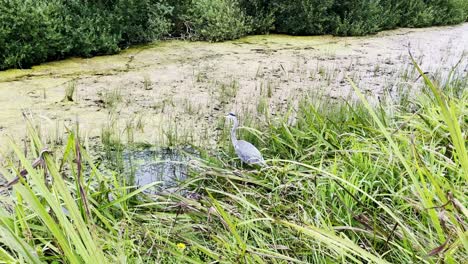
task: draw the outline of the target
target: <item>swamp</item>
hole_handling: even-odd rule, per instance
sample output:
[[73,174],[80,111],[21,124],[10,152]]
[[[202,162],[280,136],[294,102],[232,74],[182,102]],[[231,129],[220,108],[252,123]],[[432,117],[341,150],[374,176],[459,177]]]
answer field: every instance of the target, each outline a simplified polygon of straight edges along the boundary
[[[167,1],[143,1],[159,6],[151,14],[163,17],[181,10],[194,17],[186,33],[167,39],[149,36],[107,52],[100,50],[87,54],[68,52],[35,60],[23,68],[36,53],[8,57],[0,70],[0,263],[467,263],[468,248],[468,24],[465,20],[425,24],[399,24],[344,31],[343,26],[318,32],[296,25],[297,32],[282,22],[272,22],[276,30],[251,29],[268,20],[269,15],[259,16],[249,4],[257,1],[199,0],[188,11]],[[216,11],[219,4],[230,29],[237,25],[239,30],[228,36],[188,31],[200,25],[211,25],[210,18],[195,16],[208,1]],[[254,144],[266,164],[248,164],[237,144],[241,139]],[[278,19],[291,11],[278,4],[272,12]],[[240,121],[236,130],[226,117],[230,112]],[[176,29],[185,17],[167,18]],[[239,11],[248,18],[233,21]],[[10,46],[0,51],[14,52]],[[326,8],[336,9],[338,4]]]

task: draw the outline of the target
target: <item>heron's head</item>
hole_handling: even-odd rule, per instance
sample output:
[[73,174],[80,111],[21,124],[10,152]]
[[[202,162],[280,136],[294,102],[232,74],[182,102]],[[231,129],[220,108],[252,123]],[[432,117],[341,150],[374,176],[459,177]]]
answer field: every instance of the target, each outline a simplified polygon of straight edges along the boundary
[[233,120],[237,118],[235,114],[231,112],[227,114],[226,117],[228,120]]

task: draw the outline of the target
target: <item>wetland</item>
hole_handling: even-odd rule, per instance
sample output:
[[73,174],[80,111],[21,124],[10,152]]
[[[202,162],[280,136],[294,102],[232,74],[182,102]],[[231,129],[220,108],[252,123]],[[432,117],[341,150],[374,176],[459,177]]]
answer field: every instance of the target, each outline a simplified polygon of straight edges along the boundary
[[[391,30],[364,37],[336,37],[328,36],[294,37],[283,35],[250,36],[237,40],[220,43],[166,41],[128,49],[117,55],[88,58],[74,58],[35,66],[31,69],[0,71],[0,145],[7,146],[7,138],[12,137],[17,140],[26,137],[23,113],[33,118],[46,141],[62,141],[66,128],[78,122],[85,137],[98,140],[105,133],[115,134],[122,142],[144,142],[155,145],[169,145],[175,136],[180,141],[213,146],[218,142],[224,121],[224,114],[231,111],[246,115],[252,115],[261,120],[266,111],[273,116],[282,114],[304,97],[319,98],[323,96],[343,101],[354,97],[351,87],[344,77],[349,76],[371,97],[376,98],[386,95],[397,97],[402,93],[413,93],[418,77],[407,55],[410,47],[424,70],[435,76],[445,78],[450,69],[466,54],[468,39],[468,23],[457,26]],[[466,74],[468,61],[465,56],[456,70]],[[72,91],[72,101],[64,99],[68,91]]]
[[[250,36],[222,43],[166,41],[126,49],[117,55],[70,59],[47,63],[27,69],[0,72],[0,175],[12,184],[0,185],[0,263],[225,263],[465,263],[468,250],[466,231],[468,227],[467,195],[468,169],[467,135],[468,127],[468,56],[468,23],[455,26],[391,30],[364,37],[336,37],[328,36],[294,37],[283,35]],[[239,160],[230,141],[230,124],[224,121],[227,112],[235,112],[241,121],[237,136],[257,146],[268,165],[261,167],[248,166]]]

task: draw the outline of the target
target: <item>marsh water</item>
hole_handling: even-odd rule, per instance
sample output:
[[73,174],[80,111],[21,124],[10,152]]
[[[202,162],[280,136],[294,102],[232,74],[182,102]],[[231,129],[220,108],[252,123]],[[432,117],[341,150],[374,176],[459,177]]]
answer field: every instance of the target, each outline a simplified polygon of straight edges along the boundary
[[[334,37],[330,36],[294,37],[281,35],[251,36],[237,40],[221,43],[168,41],[127,49],[116,55],[90,58],[75,58],[43,64],[29,69],[0,72],[0,146],[7,147],[8,138],[19,139],[25,137],[26,132],[23,114],[31,118],[46,143],[60,142],[65,136],[66,128],[78,123],[84,137],[98,142],[104,131],[114,133],[123,142],[144,142],[154,145],[166,145],[173,140],[195,142],[208,146],[217,144],[223,123],[223,114],[232,111],[237,112],[240,116],[249,114],[261,120],[262,114],[279,115],[301,98],[323,95],[338,100],[353,97],[346,75],[352,78],[368,96],[375,97],[384,94],[397,94],[403,89],[410,90],[417,77],[409,61],[408,52],[409,47],[424,70],[434,74],[446,73],[459,61],[468,48],[468,23],[457,26],[393,30],[366,37]],[[467,57],[458,66],[458,71],[464,75],[467,71]],[[63,100],[67,89],[72,90],[72,101]]]
[[124,168],[126,172],[125,175],[131,175],[130,179],[136,187],[142,187],[152,183],[156,182],[155,186],[145,190],[145,193],[150,194],[179,193],[184,192],[179,188],[179,184],[186,179],[188,171],[188,165],[189,161],[197,156],[196,152],[187,146],[186,148],[168,148],[154,149],[132,150],[126,150],[123,154]]

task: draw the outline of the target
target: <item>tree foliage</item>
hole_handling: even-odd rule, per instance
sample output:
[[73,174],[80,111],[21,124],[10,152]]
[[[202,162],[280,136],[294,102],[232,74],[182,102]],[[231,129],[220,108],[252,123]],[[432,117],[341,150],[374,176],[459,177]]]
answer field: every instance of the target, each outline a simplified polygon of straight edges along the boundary
[[468,20],[468,0],[462,0],[93,0],[0,0],[0,70],[10,68],[22,68],[46,61],[71,56],[89,56],[114,53],[132,44],[148,42],[167,37],[180,37],[193,40],[221,41],[238,38],[248,34],[261,34],[273,32],[301,35],[331,34],[347,36],[354,35],[363,35],[397,27],[419,27],[438,25],[456,24]]

